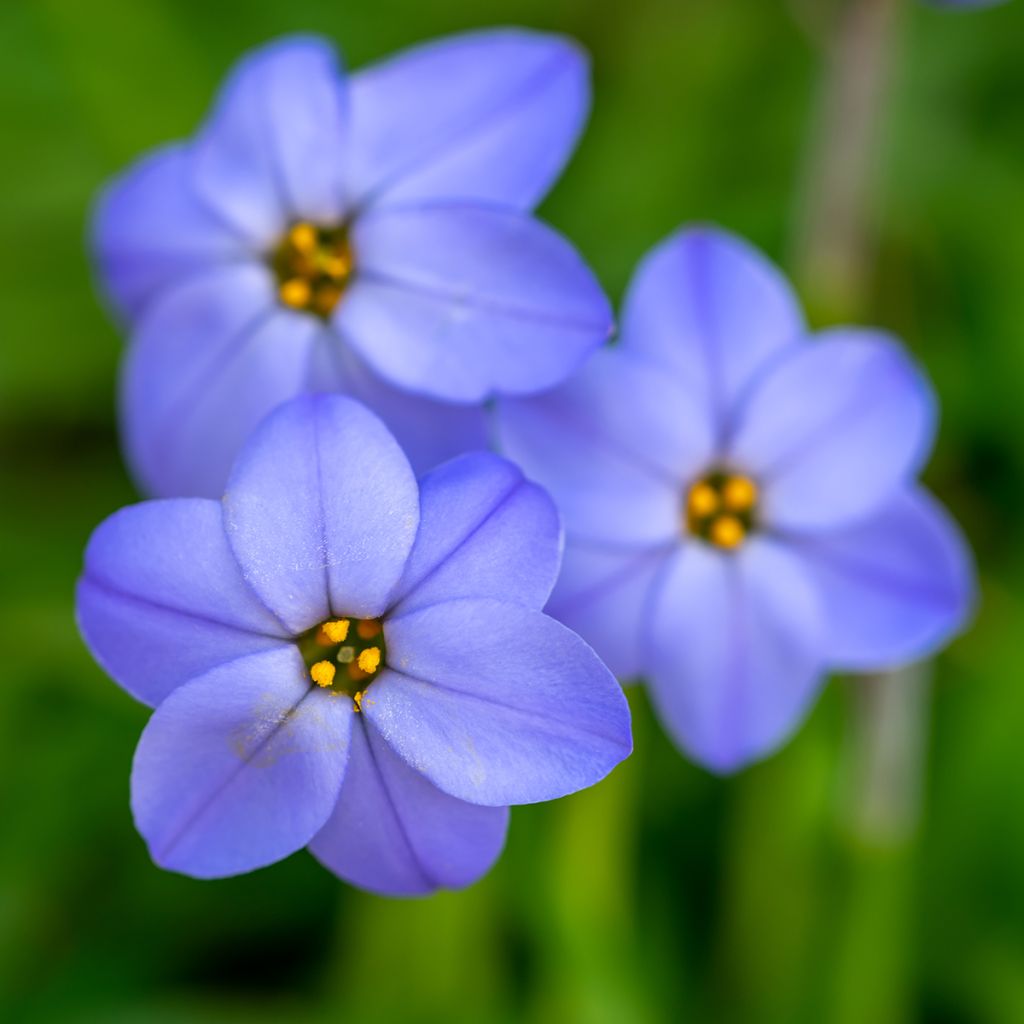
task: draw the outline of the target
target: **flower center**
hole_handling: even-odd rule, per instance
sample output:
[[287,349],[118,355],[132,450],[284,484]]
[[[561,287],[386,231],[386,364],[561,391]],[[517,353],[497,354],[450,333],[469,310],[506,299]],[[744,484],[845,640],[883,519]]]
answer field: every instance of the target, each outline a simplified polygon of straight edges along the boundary
[[719,548],[730,550],[738,548],[757,524],[758,487],[750,477],[724,470],[712,470],[692,484],[686,497],[685,524],[690,533]]
[[326,229],[303,221],[293,225],[272,254],[271,262],[278,281],[278,295],[281,302],[290,308],[312,313],[326,320],[340,301],[353,275],[354,261],[346,225]]
[[357,710],[361,710],[361,702],[365,691],[386,665],[386,647],[381,619],[353,619],[341,618],[326,621],[300,637],[297,643],[305,661],[312,681],[320,687],[348,695],[354,700]]

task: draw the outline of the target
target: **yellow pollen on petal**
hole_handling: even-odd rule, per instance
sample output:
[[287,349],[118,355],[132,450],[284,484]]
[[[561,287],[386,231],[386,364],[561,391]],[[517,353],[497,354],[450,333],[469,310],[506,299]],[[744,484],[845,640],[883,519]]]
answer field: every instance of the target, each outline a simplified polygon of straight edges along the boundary
[[727,549],[735,549],[744,541],[746,534],[745,528],[739,519],[730,515],[721,515],[710,525],[709,538],[716,546]]
[[362,709],[362,702],[364,694],[364,691],[358,691],[353,695],[353,699],[355,706],[355,711],[359,713]]
[[347,639],[350,627],[350,620],[346,619],[324,622],[321,628],[323,632],[331,643],[342,643]]
[[310,669],[310,674],[313,681],[319,686],[325,688],[329,687],[333,684],[336,673],[336,668],[330,661],[321,661],[314,664]]
[[756,506],[759,496],[757,485],[750,478],[743,476],[732,476],[726,481],[722,490],[722,500],[727,509],[734,512],[748,512]]
[[368,675],[372,674],[377,671],[381,661],[381,650],[377,647],[371,647],[362,651],[358,657],[358,667]]

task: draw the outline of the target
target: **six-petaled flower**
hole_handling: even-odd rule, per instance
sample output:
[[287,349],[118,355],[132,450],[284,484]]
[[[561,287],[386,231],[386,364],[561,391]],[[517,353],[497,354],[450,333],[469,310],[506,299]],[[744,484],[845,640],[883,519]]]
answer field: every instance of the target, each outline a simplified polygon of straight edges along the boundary
[[209,119],[193,140],[162,149],[133,167],[107,190],[96,213],[93,242],[102,284],[130,329],[131,341],[122,378],[121,411],[125,453],[142,487],[156,496],[218,496],[247,433],[278,403],[303,392],[334,391],[357,396],[386,421],[419,471],[463,451],[488,446],[484,400],[497,393],[524,394],[564,380],[610,332],[611,311],[599,285],[569,243],[527,213],[549,189],[575,144],[590,102],[586,60],[578,47],[561,37],[501,29],[459,37],[420,47],[346,78],[327,42],[305,37],[282,40],[246,57],[230,77]]
[[729,771],[778,747],[802,719],[827,670],[874,670],[898,665],[931,653],[963,625],[971,604],[973,583],[969,553],[949,517],[914,480],[932,442],[935,412],[930,388],[897,342],[875,330],[831,329],[812,340],[788,284],[763,256],[716,229],[694,229],[673,237],[653,252],[637,273],[625,306],[621,344],[598,352],[575,379],[543,396],[505,401],[498,412],[504,450],[552,492],[566,520],[567,546],[563,570],[548,610],[588,639],[621,678],[645,675],[666,728],[689,754],[715,770]]
[[502,848],[510,805],[548,800],[595,783],[631,751],[628,705],[614,678],[582,639],[541,611],[557,575],[562,537],[557,514],[548,496],[501,457],[483,452],[462,455],[417,480],[395,440],[378,419],[351,398],[323,395],[296,398],[271,414],[242,449],[222,502],[200,498],[149,501],[123,510],[99,526],[89,544],[76,602],[81,631],[98,660],[133,695],[156,708],[140,740],[132,770],[131,801],[137,825],[158,864],[193,876],[217,877],[260,868],[307,845],[322,863],[357,886],[404,895],[469,884],[488,869]]

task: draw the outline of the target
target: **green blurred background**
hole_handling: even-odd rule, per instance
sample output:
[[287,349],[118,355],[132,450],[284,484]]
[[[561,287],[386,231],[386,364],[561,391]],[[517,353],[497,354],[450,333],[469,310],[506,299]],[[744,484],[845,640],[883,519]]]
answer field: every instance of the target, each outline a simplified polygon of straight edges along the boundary
[[[827,288],[815,279],[818,262],[800,243],[819,151],[848,127],[819,112],[837,24],[851,5],[827,0],[231,0],[4,0],[0,7],[0,232],[0,759],[0,1019],[67,1022],[346,1021],[446,1022],[1012,1022],[1024,1018],[1024,466],[1024,3],[963,16],[890,0],[853,0],[854,5],[892,7],[892,72],[878,105],[872,177],[859,225],[872,242],[860,289]],[[557,804],[516,809],[505,858],[476,888],[417,902],[385,901],[345,887],[303,854],[247,877],[206,884],[156,870],[132,827],[128,806],[129,759],[146,714],[93,666],[72,625],[72,591],[86,537],[103,516],[136,496],[120,462],[113,412],[120,339],[96,298],[83,243],[90,203],[101,182],[150,146],[192,132],[229,64],[246,49],[284,31],[317,30],[336,38],[354,67],[434,35],[505,22],[564,31],[582,40],[595,59],[595,109],[580,151],[542,213],[577,242],[616,299],[642,253],[684,220],[713,220],[749,236],[800,278],[820,324],[850,314],[899,332],[926,365],[943,399],[943,427],[927,479],[965,526],[979,557],[985,602],[973,630],[937,661],[930,684],[911,678],[898,691],[859,681],[833,681],[797,738],[779,755],[733,779],[719,780],[688,764],[662,736],[642,693],[632,693],[637,753],[603,785]]]

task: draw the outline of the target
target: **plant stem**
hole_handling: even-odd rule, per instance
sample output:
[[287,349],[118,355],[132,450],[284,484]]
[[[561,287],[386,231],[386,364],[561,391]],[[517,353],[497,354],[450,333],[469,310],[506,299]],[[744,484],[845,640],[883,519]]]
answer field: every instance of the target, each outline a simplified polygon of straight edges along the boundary
[[[814,314],[830,321],[862,320],[870,313],[877,220],[875,189],[882,154],[883,114],[897,46],[902,0],[847,0],[839,9],[828,55],[822,100],[808,158],[802,208],[799,213],[796,260],[797,274]],[[855,710],[852,716],[846,816],[850,829],[862,842],[884,845],[901,842],[910,834],[919,816],[923,723],[927,708],[928,667],[914,666],[853,681]]]

